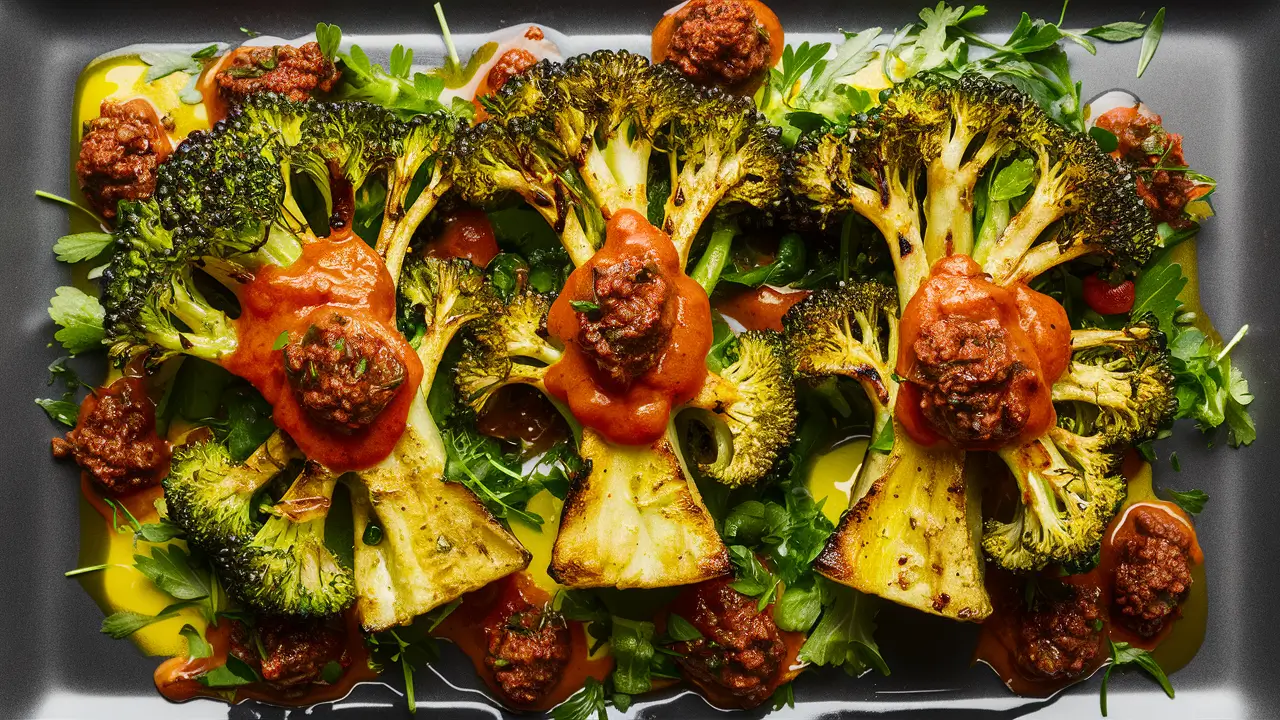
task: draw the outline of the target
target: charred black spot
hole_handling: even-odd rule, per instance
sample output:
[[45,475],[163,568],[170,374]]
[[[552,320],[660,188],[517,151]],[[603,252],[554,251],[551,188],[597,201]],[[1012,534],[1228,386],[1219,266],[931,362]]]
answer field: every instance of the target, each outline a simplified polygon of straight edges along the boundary
[[912,253],[913,249],[912,245],[906,237],[900,234],[899,233],[898,240],[900,257],[904,258],[908,256]]

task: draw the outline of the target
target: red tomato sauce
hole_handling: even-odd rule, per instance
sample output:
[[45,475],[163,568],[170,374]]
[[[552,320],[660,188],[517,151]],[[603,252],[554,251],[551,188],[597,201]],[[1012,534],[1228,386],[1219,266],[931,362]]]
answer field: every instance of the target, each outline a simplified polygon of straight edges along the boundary
[[[356,470],[375,465],[389,454],[403,432],[408,411],[423,375],[421,361],[394,324],[396,301],[394,285],[380,257],[355,234],[346,229],[330,237],[309,242],[296,262],[285,268],[273,266],[263,270],[238,292],[243,312],[236,322],[240,346],[223,364],[230,371],[250,381],[272,405],[275,424],[288,433],[306,456],[337,472]],[[287,379],[280,349],[274,349],[282,333],[288,333],[291,340],[299,339],[315,321],[336,310],[384,339],[406,369],[406,380],[372,424],[348,435],[314,422],[300,406]]]
[[426,252],[428,256],[442,258],[464,258],[479,267],[485,267],[499,252],[492,226],[485,212],[470,209],[461,211],[448,218],[442,232],[427,245]]
[[[434,635],[451,641],[471,659],[479,676],[493,692],[494,697],[501,697],[496,679],[484,661],[488,653],[488,637],[486,621],[500,608],[510,602],[543,606],[551,602],[552,596],[533,582],[526,573],[520,572],[507,576],[465,596],[461,604],[434,631]],[[596,658],[590,658],[591,639],[586,632],[584,623],[568,620],[570,635],[570,657],[564,672],[554,686],[532,706],[521,706],[522,710],[545,711],[566,700],[584,686],[588,677],[603,681],[613,669],[613,658],[606,654]]]
[[[915,345],[924,328],[946,320],[997,321],[1006,333],[1014,361],[1034,371],[1039,380],[1025,387],[1030,415],[1018,438],[1022,442],[1040,435],[1054,423],[1056,418],[1050,396],[1050,387],[1066,368],[1070,358],[1070,328],[1063,309],[1056,301],[1020,283],[1008,288],[995,285],[971,257],[953,254],[938,261],[933,267],[929,278],[909,301],[900,320],[900,351],[895,372],[908,378],[917,362]],[[922,389],[913,382],[903,382],[900,388],[895,411],[906,432],[918,443],[931,445],[944,439],[920,410]],[[977,445],[963,449],[992,450],[998,447]]]
[[736,321],[748,330],[770,330],[783,331],[782,318],[791,307],[809,296],[809,291],[800,291],[782,292],[766,286],[755,289],[750,289],[725,297],[717,296],[714,305],[716,310],[726,317]]
[[[575,418],[615,443],[630,445],[649,444],[665,434],[672,407],[688,401],[698,393],[706,376],[705,358],[712,341],[710,305],[703,288],[684,274],[671,239],[634,211],[626,210],[615,214],[608,224],[605,244],[591,259],[573,271],[549,313],[547,325],[550,333],[566,345],[562,359],[548,370],[545,381],[549,394],[568,404]],[[600,380],[595,364],[578,345],[580,322],[571,301],[590,301],[594,296],[593,271],[597,264],[617,262],[634,255],[654,264],[671,284],[672,325],[669,340],[655,365],[620,392]]]

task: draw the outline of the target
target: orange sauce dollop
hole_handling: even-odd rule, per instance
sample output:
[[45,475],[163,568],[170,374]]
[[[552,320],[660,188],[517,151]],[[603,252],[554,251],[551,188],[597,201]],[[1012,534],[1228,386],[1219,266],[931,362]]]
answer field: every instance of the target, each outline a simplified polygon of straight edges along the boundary
[[783,331],[782,318],[791,307],[809,296],[810,292],[805,290],[786,292],[782,292],[766,286],[745,290],[723,298],[718,293],[714,306],[721,314],[738,322],[747,330],[770,330]]
[[493,229],[486,213],[479,210],[470,209],[460,211],[450,216],[446,221],[442,232],[428,243],[425,251],[428,256],[446,259],[451,258],[464,258],[479,267],[485,267],[499,252]]
[[[785,46],[785,36],[783,28],[777,16],[769,7],[759,0],[745,0],[745,4],[752,10],[760,27],[765,30],[769,38],[770,52],[767,67],[772,68],[781,61]],[[676,14],[686,3],[681,3],[667,12],[655,27],[651,34],[651,57],[654,64],[665,62],[668,52],[676,27]],[[758,81],[744,89],[748,92],[753,92],[762,84]]]
[[[250,381],[273,407],[275,424],[288,433],[306,456],[337,472],[368,468],[387,457],[402,434],[409,408],[423,375],[422,363],[394,323],[396,300],[394,284],[380,257],[354,233],[345,230],[305,244],[300,258],[288,267],[267,266],[238,292],[243,312],[236,322],[239,339],[238,350],[224,361],[226,369]],[[281,350],[275,348],[282,333],[288,333],[291,341],[299,340],[309,327],[336,311],[384,340],[406,369],[406,380],[371,425],[346,435],[311,419],[300,406],[286,376]]]
[[[502,697],[492,670],[484,662],[488,652],[488,625],[494,622],[499,610],[510,603],[546,606],[553,598],[548,592],[535,584],[525,572],[519,572],[505,577],[465,596],[461,604],[433,631],[436,636],[449,640],[471,659],[479,676],[498,698]],[[570,638],[569,660],[567,666],[554,686],[534,704],[520,707],[521,710],[545,711],[563,702],[584,686],[588,677],[602,682],[613,669],[613,658],[605,653],[592,659],[590,649],[592,643],[582,622],[568,621]]]
[[[705,359],[712,340],[710,304],[701,286],[685,275],[672,240],[635,211],[627,210],[616,213],[608,224],[605,244],[592,258],[572,272],[550,311],[547,324],[549,332],[566,345],[562,359],[548,370],[545,383],[551,395],[567,403],[576,419],[616,443],[627,445],[649,444],[665,434],[672,407],[691,400],[701,387],[706,375]],[[666,278],[672,289],[670,299],[672,323],[669,340],[655,364],[623,390],[615,389],[600,380],[595,363],[578,345],[580,321],[571,301],[591,301],[594,296],[593,272],[597,265],[621,262],[630,257],[640,258],[656,267]]]
[[[924,328],[946,319],[961,319],[980,322],[996,320],[1006,332],[1014,361],[1033,370],[1039,380],[1027,388],[1030,415],[1016,442],[1024,442],[1045,432],[1056,420],[1050,396],[1050,387],[1066,368],[1070,357],[1070,328],[1064,310],[1056,301],[1020,283],[1008,288],[994,284],[971,257],[953,254],[935,263],[928,279],[906,305],[900,321],[900,349],[896,369],[899,376],[908,377],[918,359],[914,346]],[[909,436],[918,443],[930,445],[944,440],[920,410],[921,388],[912,382],[903,382],[900,388],[895,413]],[[997,447],[977,446],[962,448],[972,450],[993,450]]]

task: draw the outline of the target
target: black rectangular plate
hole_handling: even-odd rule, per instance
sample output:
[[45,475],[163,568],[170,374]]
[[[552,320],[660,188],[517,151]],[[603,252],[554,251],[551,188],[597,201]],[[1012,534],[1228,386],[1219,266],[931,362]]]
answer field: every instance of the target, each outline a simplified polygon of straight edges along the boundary
[[[287,38],[307,34],[318,20],[336,23],[370,47],[387,43],[371,37],[434,32],[429,2],[230,2],[134,3],[0,0],[0,159],[0,212],[6,256],[0,263],[0,321],[5,329],[0,395],[5,423],[0,498],[0,718],[285,717],[287,711],[255,704],[230,708],[207,700],[174,706],[158,697],[150,679],[157,660],[97,632],[102,613],[76,583],[61,576],[77,562],[79,492],[73,471],[50,460],[48,441],[55,431],[31,399],[47,395],[45,366],[56,357],[46,300],[67,275],[49,250],[68,222],[63,208],[33,198],[33,189],[67,192],[71,109],[77,75],[95,56],[132,43],[241,41],[240,26]],[[1187,158],[1221,183],[1214,202],[1219,216],[1209,221],[1200,241],[1200,279],[1205,307],[1224,332],[1249,321],[1252,330],[1235,355],[1253,385],[1259,441],[1249,450],[1209,449],[1194,428],[1182,427],[1162,449],[1179,453],[1181,474],[1159,462],[1156,480],[1172,487],[1201,487],[1213,498],[1197,523],[1206,556],[1211,611],[1207,641],[1193,662],[1173,677],[1179,696],[1171,702],[1147,678],[1133,672],[1113,679],[1109,698],[1112,718],[1280,718],[1280,629],[1270,594],[1280,592],[1277,576],[1279,494],[1272,483],[1278,436],[1272,392],[1280,371],[1275,307],[1280,306],[1280,223],[1274,178],[1280,163],[1274,123],[1280,115],[1279,3],[1178,1],[1169,4],[1164,38],[1155,61],[1141,81],[1133,77],[1139,45],[1104,46],[1096,58],[1071,50],[1086,98],[1113,87],[1129,88],[1151,104],[1184,139]],[[853,679],[836,672],[807,673],[796,683],[794,717],[871,714],[914,718],[1097,717],[1097,678],[1046,702],[1012,697],[985,667],[968,665],[975,628],[888,607],[878,639],[894,674]],[[564,0],[552,3],[469,0],[446,3],[454,33],[486,32],[529,19],[582,38],[572,50],[623,45],[642,50],[665,3]],[[777,2],[773,3],[792,40],[803,33],[906,25],[924,0]],[[435,668],[418,673],[420,715],[493,718],[504,714],[483,694],[469,662],[448,645]],[[361,686],[346,701],[314,709],[314,715],[403,717],[402,690],[393,682]],[[719,713],[688,691],[672,690],[637,702],[627,717],[712,717]],[[1123,2],[1074,0],[1067,26],[1086,27],[1152,12],[1155,7]],[[1034,17],[1058,18],[1057,2],[989,2],[988,31],[1008,32],[1024,9]],[[99,370],[86,360],[88,378]]]

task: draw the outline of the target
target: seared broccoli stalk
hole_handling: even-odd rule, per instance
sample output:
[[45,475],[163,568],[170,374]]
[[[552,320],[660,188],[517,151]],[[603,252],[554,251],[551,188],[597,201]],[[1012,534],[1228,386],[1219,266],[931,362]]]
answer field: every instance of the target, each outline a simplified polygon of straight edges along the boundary
[[982,546],[993,560],[1007,569],[1021,571],[1038,570],[1049,564],[1070,562],[1095,552],[1106,527],[1125,495],[1126,483],[1119,470],[1124,448],[1155,438],[1173,419],[1177,405],[1162,334],[1145,323],[1122,330],[1084,330],[1073,333],[1073,355],[1068,369],[1052,389],[1059,424],[1026,445],[1003,449],[998,453],[1012,471],[1022,499],[1010,521],[988,520]]
[[479,271],[466,261],[429,258],[411,260],[402,274],[399,291],[407,320],[425,324],[417,350],[425,371],[421,387],[410,408],[407,426],[391,455],[379,465],[346,477],[352,498],[355,539],[355,573],[358,609],[363,627],[371,632],[410,622],[415,617],[526,566],[531,557],[511,534],[464,485],[444,481],[444,472],[448,457],[442,436],[426,406],[426,396],[447,345],[463,327],[493,312]]
[[[824,136],[803,141],[790,163],[791,188],[800,205],[828,223],[850,209],[871,221],[885,237],[895,264],[900,299],[905,305],[937,259],[953,253],[970,254],[1001,285],[1030,280],[1053,267],[1087,255],[1099,255],[1116,272],[1133,272],[1149,258],[1158,241],[1132,176],[1103,153],[1092,139],[1055,124],[1036,103],[1011,86],[970,74],[954,81],[938,75],[923,75],[897,86],[874,116],[851,130],[847,137]],[[973,203],[976,182],[1011,162],[1028,159],[1034,163],[1028,199],[988,241],[975,245]]]
[[798,377],[816,380],[834,377],[850,378],[861,385],[873,409],[872,439],[892,437],[892,445],[869,450],[859,471],[850,496],[850,505],[813,567],[831,580],[925,611],[956,619],[980,621],[992,611],[982,584],[983,572],[977,543],[980,505],[976,489],[966,487],[962,478],[963,453],[951,449],[919,447],[892,419],[898,388],[893,371],[898,349],[897,296],[893,289],[871,281],[815,293],[789,310],[783,321]]
[[[414,233],[444,194],[452,187],[453,160],[448,152],[458,128],[458,119],[446,112],[417,116],[397,127],[396,150],[387,181],[388,187],[382,228],[375,248],[384,258],[392,278],[398,280],[403,261]],[[420,173],[426,173],[426,184],[415,198],[410,201],[409,194],[412,183]]]
[[[601,51],[556,64],[543,62],[510,81],[485,104],[491,118],[466,135],[459,147],[460,163],[458,185],[465,199],[487,205],[512,192],[539,211],[559,234],[575,265],[586,261],[603,242],[604,220],[627,208],[645,214],[654,201],[665,201],[662,228],[671,235],[683,264],[697,233],[714,208],[730,211],[740,207],[771,208],[781,198],[783,153],[777,132],[756,111],[750,101],[700,89],[667,66],[652,66],[643,57],[625,52]],[[671,189],[667,198],[650,198],[648,182],[653,161],[668,171]]]
[[[560,583],[573,587],[663,587],[700,581],[723,574],[730,568],[727,552],[693,482],[672,421],[666,434],[650,445],[628,446],[614,444],[589,428],[581,429],[579,451],[590,470],[574,478],[564,508],[550,570]],[[733,485],[755,482],[768,473],[780,449],[789,444],[796,420],[789,368],[780,337],[774,333],[747,333],[738,340],[737,358],[719,374],[709,374],[702,393],[685,407],[692,408],[678,418],[711,426],[702,436],[713,438],[700,465],[709,475]],[[542,389],[547,367],[559,360],[562,351],[544,332],[551,299],[523,289],[491,317],[471,326],[457,372],[458,394],[471,409],[481,412],[500,387],[521,382]]]
[[[355,193],[374,173],[389,173],[385,258],[389,268],[397,272],[413,232],[448,185],[447,166],[440,158],[440,148],[450,140],[453,119],[428,115],[403,124],[385,109],[366,103],[298,103],[270,93],[253,95],[210,131],[193,133],[160,169],[155,199],[126,205],[115,240],[119,249],[103,276],[105,323],[113,355],[120,363],[142,352],[153,362],[184,353],[217,363],[237,349],[239,339],[229,316],[210,302],[199,289],[195,274],[204,272],[233,291],[256,270],[268,266],[289,266],[300,256],[304,245],[316,239],[293,192],[294,173],[306,174],[320,190],[335,230],[350,226]],[[407,213],[403,208],[411,178],[430,161],[432,176]]]

